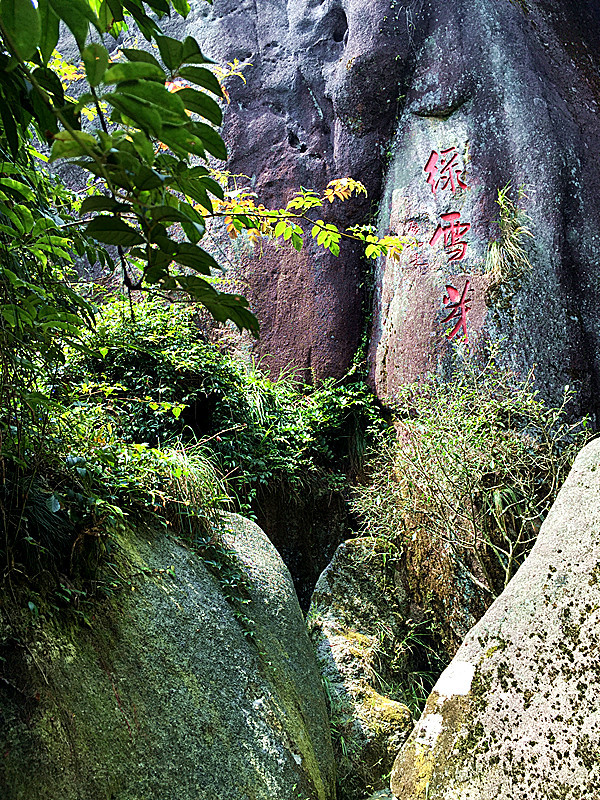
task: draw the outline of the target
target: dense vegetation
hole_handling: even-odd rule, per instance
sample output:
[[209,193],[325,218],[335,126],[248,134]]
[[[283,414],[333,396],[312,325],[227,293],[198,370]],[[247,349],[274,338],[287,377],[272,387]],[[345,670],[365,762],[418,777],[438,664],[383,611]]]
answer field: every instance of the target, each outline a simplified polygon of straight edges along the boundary
[[[253,242],[262,236],[278,237],[301,249],[305,222],[317,243],[337,254],[343,235],[365,240],[369,256],[402,246],[397,240],[382,242],[368,228],[346,233],[309,215],[326,201],[344,200],[365,188],[350,178],[332,182],[322,194],[301,189],[285,209],[267,210],[247,194],[227,196],[212,167],[228,155],[218,132],[224,90],[211,63],[191,36],[181,42],[161,34],[160,19],[170,13],[188,14],[188,0],[75,0],[67,3],[57,0],[14,0],[0,3],[0,245],[2,252],[0,283],[0,435],[2,558],[4,579],[10,586],[50,567],[61,574],[74,565],[75,544],[95,542],[103,550],[103,531],[122,524],[129,503],[141,502],[150,509],[173,504],[201,516],[225,493],[216,471],[228,474],[228,487],[243,510],[251,511],[258,486],[285,479],[292,491],[315,476],[335,483],[343,450],[355,434],[345,429],[367,396],[328,386],[301,405],[291,384],[267,384],[250,371],[244,376],[206,343],[200,344],[184,313],[173,318],[183,327],[177,336],[165,321],[168,305],[186,298],[201,306],[218,322],[230,322],[257,335],[257,322],[243,297],[220,290],[215,259],[201,245],[210,220],[221,220],[231,237],[246,231]],[[97,267],[128,292],[129,322],[101,303],[91,302],[96,288],[82,281],[83,264]],[[85,190],[79,195],[67,190],[46,163],[65,160],[88,176]],[[112,53],[106,43],[133,24],[149,44]],[[67,64],[55,50],[62,22],[74,37],[81,63]],[[75,77],[86,80],[76,99],[70,96],[68,82]],[[201,438],[209,433],[214,466],[209,466]],[[145,308],[139,297],[160,295],[162,304]],[[167,326],[172,336],[158,347]]]
[[395,400],[396,434],[371,460],[368,481],[356,491],[354,501],[368,531],[402,548],[421,531],[440,541],[490,598],[499,595],[530,551],[540,527],[577,453],[590,436],[586,420],[569,423],[568,405],[570,396],[567,386],[561,408],[548,408],[533,389],[533,371],[524,381],[499,368],[492,358],[481,367],[467,359],[453,380],[430,379],[404,388]]
[[[207,227],[219,220],[231,236],[280,238],[299,250],[305,233],[337,255],[344,235],[364,240],[367,257],[397,256],[403,243],[363,227],[344,232],[312,216],[327,201],[343,201],[365,188],[350,179],[335,180],[321,193],[302,189],[283,209],[267,210],[248,191],[229,196],[211,168],[227,154],[218,133],[223,89],[195,40],[163,37],[157,22],[172,9],[187,14],[187,0],[134,0],[15,0],[0,3],[0,456],[0,552],[2,598],[37,620],[65,607],[89,625],[88,603],[119,592],[125,575],[118,542],[132,520],[147,517],[196,550],[217,575],[225,592],[243,619],[244,576],[210,526],[221,508],[230,508],[259,519],[265,493],[309,503],[323,494],[347,502],[354,484],[355,527],[377,538],[380,552],[400,565],[409,543],[422,530],[441,543],[489,599],[499,594],[527,555],[575,453],[588,436],[585,425],[567,425],[567,397],[561,409],[548,409],[533,392],[530,380],[520,381],[490,363],[483,367],[461,362],[453,380],[430,379],[405,389],[384,418],[358,367],[343,379],[305,387],[292,374],[276,378],[219,350],[203,333],[197,315],[201,307],[217,320],[257,334],[257,323],[242,296],[221,291],[215,259],[202,245]],[[381,633],[381,658],[389,660],[389,676],[377,688],[419,710],[441,667],[434,610],[424,602],[424,619],[407,622],[402,641]],[[60,78],[67,68],[55,51],[60,19],[68,26],[77,43],[88,85],[78,99],[70,98]],[[124,48],[118,61],[110,62],[104,36],[121,31],[129,18],[156,49]],[[79,196],[66,188],[47,166],[47,161],[67,160],[87,173],[87,187]],[[495,250],[496,282],[518,281],[523,265],[520,248],[503,260]],[[105,293],[81,277],[94,264],[109,277]],[[515,207],[508,216],[507,241],[520,230]],[[110,567],[114,578],[101,577],[100,564]]]

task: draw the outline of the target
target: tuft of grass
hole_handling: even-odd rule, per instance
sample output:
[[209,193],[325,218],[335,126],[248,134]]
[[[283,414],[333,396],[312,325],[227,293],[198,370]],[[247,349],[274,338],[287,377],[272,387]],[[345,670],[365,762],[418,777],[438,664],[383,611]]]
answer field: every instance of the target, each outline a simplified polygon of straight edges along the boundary
[[500,230],[498,238],[488,244],[483,272],[492,278],[487,293],[488,304],[503,308],[508,307],[512,298],[521,286],[524,276],[531,271],[531,264],[525,246],[526,239],[534,237],[527,225],[529,218],[520,206],[521,201],[525,198],[523,187],[518,188],[516,202],[510,198],[512,187],[510,183],[498,190],[496,203],[499,209],[499,217],[496,221]]

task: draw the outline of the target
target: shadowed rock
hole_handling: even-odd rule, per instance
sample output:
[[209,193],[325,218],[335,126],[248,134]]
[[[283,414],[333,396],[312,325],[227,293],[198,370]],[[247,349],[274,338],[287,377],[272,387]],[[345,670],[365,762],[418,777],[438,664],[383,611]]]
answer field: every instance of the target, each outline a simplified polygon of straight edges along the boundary
[[343,542],[337,549],[331,562],[321,575],[316,585],[307,619],[323,680],[328,695],[337,768],[338,795],[344,800],[360,800],[369,791],[382,788],[397,751],[412,729],[413,723],[410,711],[403,702],[407,674],[410,669],[410,650],[406,643],[406,621],[410,613],[410,607],[390,544],[368,537]]

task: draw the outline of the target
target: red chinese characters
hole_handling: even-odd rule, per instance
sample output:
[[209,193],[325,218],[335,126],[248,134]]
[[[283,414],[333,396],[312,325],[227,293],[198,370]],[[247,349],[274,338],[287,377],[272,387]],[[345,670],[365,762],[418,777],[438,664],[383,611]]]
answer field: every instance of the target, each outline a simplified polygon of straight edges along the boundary
[[423,171],[427,174],[427,181],[430,185],[434,196],[438,190],[442,191],[448,188],[455,194],[457,188],[462,188],[466,190],[467,186],[460,177],[463,173],[463,169],[458,169],[458,155],[455,146],[439,152],[433,151],[432,152]]
[[[429,263],[425,257],[420,247],[418,247],[412,255],[411,253],[411,263],[412,267],[419,270],[423,275],[428,271]],[[421,241],[419,244],[420,245],[424,244]]]
[[460,221],[460,212],[453,212],[441,215],[442,223],[439,224],[429,243],[433,247],[442,236],[444,243],[444,248],[450,256],[449,261],[451,262],[463,260],[466,254],[467,242],[463,240],[464,235],[470,230],[471,225]]
[[[469,188],[464,178],[465,170],[459,156],[458,147],[454,146],[446,149],[432,151],[423,170],[434,197],[450,191],[455,196],[459,190],[465,190]],[[429,246],[434,247],[441,242],[450,264],[464,261],[467,252],[468,242],[466,237],[471,228],[471,223],[461,220],[460,210],[441,214],[439,224],[428,242]],[[454,323],[448,334],[448,339],[452,340],[459,335],[468,343],[467,318],[471,308],[472,297],[466,297],[471,288],[470,279],[466,279],[462,291],[449,284],[445,285],[445,292],[442,302],[446,315],[441,323]],[[414,266],[422,268],[421,255],[418,250],[413,259]]]
[[443,305],[449,313],[442,321],[442,325],[453,320],[458,320],[447,337],[451,340],[458,335],[461,330],[465,338],[465,342],[468,342],[467,321],[467,314],[470,310],[470,306],[466,303],[470,302],[466,296],[470,288],[470,281],[467,279],[462,293],[451,285],[446,285],[446,294],[443,299]]

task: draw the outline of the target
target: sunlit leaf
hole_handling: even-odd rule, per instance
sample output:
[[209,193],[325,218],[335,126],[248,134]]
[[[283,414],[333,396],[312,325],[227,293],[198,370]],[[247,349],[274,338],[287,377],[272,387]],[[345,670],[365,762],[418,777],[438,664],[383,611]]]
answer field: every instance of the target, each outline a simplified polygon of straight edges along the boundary
[[129,62],[117,64],[109,68],[104,75],[104,83],[108,84],[119,83],[123,81],[134,81],[151,78],[162,79],[164,80],[165,76],[163,70],[157,65],[143,61],[137,62]]
[[183,88],[178,91],[177,95],[182,101],[186,109],[203,117],[219,127],[222,123],[222,112],[220,106],[206,93],[189,88]]
[[59,19],[49,4],[48,0],[38,0],[38,11],[40,18],[41,28],[40,49],[42,57],[42,61],[45,65],[49,60],[53,52],[57,45],[59,38]]
[[109,57],[106,49],[102,46],[96,43],[91,43],[81,51],[81,56],[84,63],[89,84],[94,87],[101,83],[107,69]]
[[182,67],[178,72],[179,76],[184,79],[200,86],[212,92],[219,97],[223,97],[222,89],[214,73],[207,69],[201,67],[191,66],[189,67]]
[[180,66],[183,60],[183,45],[179,40],[166,36],[155,36],[156,40],[162,60],[169,70],[174,71]]
[[64,21],[73,34],[80,49],[84,47],[88,32],[90,22],[101,32],[99,21],[89,4],[84,0],[48,0],[51,7],[59,18]]

